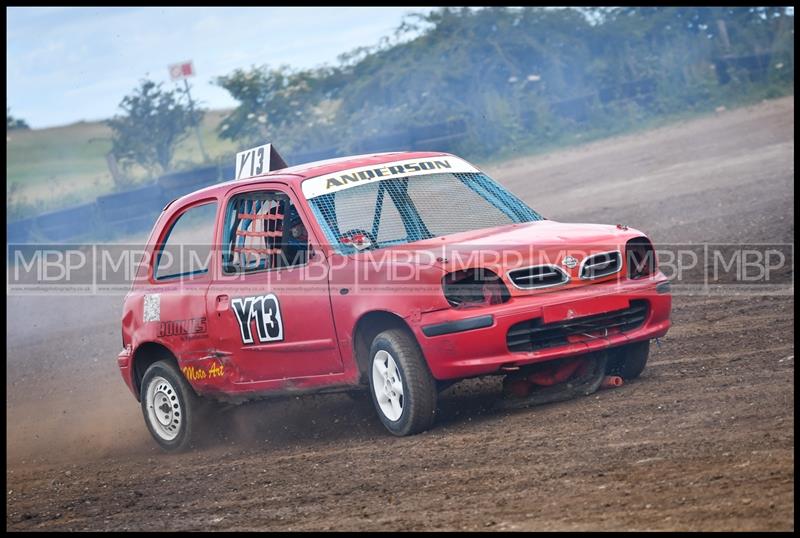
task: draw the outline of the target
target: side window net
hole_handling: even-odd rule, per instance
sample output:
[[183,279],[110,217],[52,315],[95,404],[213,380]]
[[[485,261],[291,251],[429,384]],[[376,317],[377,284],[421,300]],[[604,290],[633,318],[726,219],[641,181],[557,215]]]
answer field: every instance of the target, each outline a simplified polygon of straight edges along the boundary
[[307,234],[298,213],[291,201],[285,194],[278,192],[245,193],[234,198],[229,205],[226,221],[223,257],[223,264],[226,272],[250,272],[305,264],[307,260]]

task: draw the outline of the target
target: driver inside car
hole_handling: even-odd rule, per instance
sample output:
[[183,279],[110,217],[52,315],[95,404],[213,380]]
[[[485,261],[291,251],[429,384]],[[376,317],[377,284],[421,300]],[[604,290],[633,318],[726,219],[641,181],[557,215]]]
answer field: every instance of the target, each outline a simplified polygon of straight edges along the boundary
[[296,209],[292,204],[286,223],[288,233],[284,232],[284,252],[287,266],[302,264],[306,262],[308,246],[308,233],[298,214]]

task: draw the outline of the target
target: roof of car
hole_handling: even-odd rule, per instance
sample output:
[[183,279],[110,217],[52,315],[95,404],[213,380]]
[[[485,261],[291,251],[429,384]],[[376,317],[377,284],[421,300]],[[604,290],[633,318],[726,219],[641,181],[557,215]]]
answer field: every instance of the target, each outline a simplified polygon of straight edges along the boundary
[[317,161],[296,165],[266,173],[252,178],[232,180],[214,184],[183,196],[169,204],[182,206],[197,199],[219,194],[219,191],[224,191],[242,185],[249,185],[272,181],[277,181],[289,184],[297,188],[298,193],[300,183],[307,179],[358,167],[381,164],[400,160],[448,155],[448,153],[440,152],[404,152],[372,153]]

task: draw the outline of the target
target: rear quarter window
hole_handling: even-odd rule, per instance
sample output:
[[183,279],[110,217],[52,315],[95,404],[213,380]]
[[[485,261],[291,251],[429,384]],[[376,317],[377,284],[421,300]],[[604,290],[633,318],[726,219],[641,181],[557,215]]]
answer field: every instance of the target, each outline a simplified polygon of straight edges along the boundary
[[210,263],[218,203],[212,202],[188,208],[174,221],[165,237],[163,245],[156,255],[154,275],[156,280],[162,280],[207,274]]

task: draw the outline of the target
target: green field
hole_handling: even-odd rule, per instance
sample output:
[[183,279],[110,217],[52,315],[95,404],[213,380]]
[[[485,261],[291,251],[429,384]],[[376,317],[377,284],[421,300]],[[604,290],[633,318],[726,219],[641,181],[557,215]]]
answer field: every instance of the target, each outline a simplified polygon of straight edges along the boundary
[[[111,130],[101,122],[80,122],[66,126],[32,130],[13,130],[7,132],[7,205],[10,213],[20,212],[27,208],[39,212],[91,201],[100,195],[114,191],[114,185],[105,157],[111,147]],[[212,163],[235,152],[237,148],[233,142],[220,140],[214,130],[228,111],[208,111],[200,128],[204,145]],[[196,138],[193,133],[177,148],[174,164],[176,170],[189,169],[201,165],[203,161]],[[137,181],[143,183],[151,180],[142,169],[133,168],[128,174]]]

